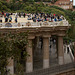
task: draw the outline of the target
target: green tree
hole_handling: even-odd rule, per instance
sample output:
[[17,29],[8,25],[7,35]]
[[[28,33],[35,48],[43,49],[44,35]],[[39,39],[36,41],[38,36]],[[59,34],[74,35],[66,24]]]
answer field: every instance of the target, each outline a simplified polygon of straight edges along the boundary
[[[23,59],[25,62],[26,56],[28,56],[27,52],[26,51],[26,46],[28,42],[27,39],[27,35],[28,37],[27,33],[20,33],[14,34],[8,33],[3,35],[1,32],[0,37],[1,35],[0,40],[0,69],[1,75],[4,75],[6,72],[6,66],[7,66],[9,62],[6,60],[11,57],[13,59],[17,61],[16,71],[17,75],[22,75],[22,74],[24,70],[24,66],[23,68],[24,65],[20,62],[21,60],[21,58],[23,62]],[[22,56],[23,54],[23,58],[22,59],[21,57],[21,53],[23,52]]]
[[[0,8],[2,7],[2,3],[0,1]],[[2,9],[0,9],[0,10],[1,10]]]

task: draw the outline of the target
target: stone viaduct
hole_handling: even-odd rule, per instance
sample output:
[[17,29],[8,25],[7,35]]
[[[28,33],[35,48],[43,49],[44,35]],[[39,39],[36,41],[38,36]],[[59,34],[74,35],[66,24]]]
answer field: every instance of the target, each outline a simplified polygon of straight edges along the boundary
[[[32,48],[32,43],[36,36],[37,37],[42,37],[43,41],[43,46],[42,44],[43,48],[43,69],[47,69],[50,68],[49,63],[50,59],[49,58],[49,43],[50,37],[54,35],[57,36],[58,40],[57,39],[58,46],[57,44],[58,48],[58,52],[57,50],[58,58],[58,64],[61,65],[59,66],[64,65],[64,57],[63,42],[63,38],[66,34],[66,32],[69,28],[70,26],[68,22],[69,21],[64,20],[63,21],[57,22],[42,22],[38,23],[38,22],[33,23],[27,22],[29,23],[15,23],[9,24],[11,23],[6,24],[4,23],[0,24],[0,32],[6,33],[11,32],[15,33],[16,31],[19,32],[24,32],[29,31],[28,40],[29,44],[27,46],[26,50],[30,56],[28,58],[27,56],[26,64],[26,74],[29,75],[27,73],[29,73],[34,72],[33,67],[34,63],[33,62],[33,51],[36,51],[32,49],[35,49],[33,48]],[[10,73],[13,74],[14,74],[14,59],[13,61],[10,57],[9,62],[10,62],[7,67],[9,70],[10,68]],[[38,75],[36,74],[31,74],[34,75]],[[29,47],[30,45],[31,47]]]

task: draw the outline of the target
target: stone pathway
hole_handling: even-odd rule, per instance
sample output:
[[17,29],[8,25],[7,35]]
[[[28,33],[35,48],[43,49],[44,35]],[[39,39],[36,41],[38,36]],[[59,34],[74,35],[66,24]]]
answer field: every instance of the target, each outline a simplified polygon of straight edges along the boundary
[[64,50],[66,50],[64,54],[64,59],[65,63],[64,61],[65,64],[73,62],[74,58],[73,57],[72,51],[70,50],[69,51],[68,53],[67,47],[69,47],[69,50],[70,48],[71,47],[66,45],[66,49]]
[[50,55],[50,66],[54,66],[58,64],[58,62],[56,50],[56,45],[52,43],[54,42],[51,42],[51,46]]
[[[58,62],[58,60],[56,50],[56,44],[53,44],[53,42],[51,42],[51,47],[49,51],[50,53],[49,57],[50,55],[50,67],[52,67],[58,65],[59,65]],[[36,56],[35,59],[36,60],[34,64],[34,70],[41,69],[43,68],[43,57],[41,56],[43,56],[42,52],[41,54]],[[64,64],[67,64],[72,62],[72,61],[70,53],[66,53],[65,51],[64,56]]]
[[64,60],[65,62],[63,63],[67,64],[72,62],[72,61],[71,57],[69,53],[67,54],[68,53],[64,53]]

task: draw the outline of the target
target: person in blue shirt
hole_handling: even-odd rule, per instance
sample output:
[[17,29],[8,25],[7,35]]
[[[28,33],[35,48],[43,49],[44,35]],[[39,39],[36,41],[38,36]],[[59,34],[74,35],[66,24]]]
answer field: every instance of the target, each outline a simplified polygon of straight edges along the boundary
[[15,17],[15,22],[17,22],[17,17]]

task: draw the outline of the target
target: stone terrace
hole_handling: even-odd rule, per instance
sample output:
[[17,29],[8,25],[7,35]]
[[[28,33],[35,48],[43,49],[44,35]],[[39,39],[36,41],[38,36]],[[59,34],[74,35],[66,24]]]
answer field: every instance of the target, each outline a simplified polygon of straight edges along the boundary
[[8,23],[10,22],[6,23],[0,23],[0,28],[20,28],[29,27],[33,28],[40,27],[50,27],[63,26],[70,26],[68,22],[69,21],[64,20],[63,21],[51,22],[46,22],[48,21],[42,22],[25,22],[13,23]]

